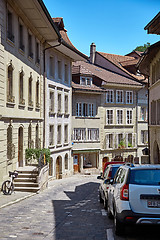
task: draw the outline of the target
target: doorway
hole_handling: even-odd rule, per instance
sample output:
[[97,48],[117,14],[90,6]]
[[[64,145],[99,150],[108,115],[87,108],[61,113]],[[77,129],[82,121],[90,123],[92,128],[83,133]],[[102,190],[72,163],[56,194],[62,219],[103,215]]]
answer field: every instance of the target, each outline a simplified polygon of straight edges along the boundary
[[58,156],[56,160],[56,179],[62,179],[62,157],[60,156]]
[[19,127],[18,134],[18,165],[19,167],[23,167],[23,127]]

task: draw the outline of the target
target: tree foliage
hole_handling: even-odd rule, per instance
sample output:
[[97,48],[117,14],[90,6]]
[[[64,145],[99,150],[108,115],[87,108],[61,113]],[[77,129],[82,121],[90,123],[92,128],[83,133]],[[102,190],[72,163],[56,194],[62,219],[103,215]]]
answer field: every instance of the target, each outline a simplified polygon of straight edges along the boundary
[[150,47],[150,43],[148,42],[142,46],[137,46],[134,50],[134,51],[138,51],[143,52],[149,47]]

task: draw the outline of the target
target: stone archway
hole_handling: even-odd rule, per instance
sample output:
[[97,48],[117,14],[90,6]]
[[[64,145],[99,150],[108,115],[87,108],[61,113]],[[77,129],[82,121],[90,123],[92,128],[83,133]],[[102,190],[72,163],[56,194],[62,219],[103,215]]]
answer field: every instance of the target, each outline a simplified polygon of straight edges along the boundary
[[159,147],[157,143],[157,141],[154,142],[153,151],[153,160],[155,164],[160,164],[160,158]]
[[56,160],[56,179],[62,179],[62,157],[60,156],[58,156]]

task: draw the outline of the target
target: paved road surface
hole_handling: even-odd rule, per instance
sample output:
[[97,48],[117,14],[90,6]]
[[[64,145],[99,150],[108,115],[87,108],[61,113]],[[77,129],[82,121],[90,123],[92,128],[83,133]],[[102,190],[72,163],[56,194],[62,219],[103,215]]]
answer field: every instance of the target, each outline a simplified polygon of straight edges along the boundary
[[125,240],[156,240],[160,239],[158,229],[153,228],[127,229],[125,237],[118,237],[114,235],[113,228],[113,221],[108,219],[106,212],[103,208],[103,205],[99,203],[98,196],[98,188],[100,180],[96,180],[96,176],[85,176],[79,175],[66,179],[50,181],[49,188],[42,193],[33,196],[16,204],[0,209],[0,239],[5,240],[13,239],[22,240],[40,240],[44,239],[49,240]]

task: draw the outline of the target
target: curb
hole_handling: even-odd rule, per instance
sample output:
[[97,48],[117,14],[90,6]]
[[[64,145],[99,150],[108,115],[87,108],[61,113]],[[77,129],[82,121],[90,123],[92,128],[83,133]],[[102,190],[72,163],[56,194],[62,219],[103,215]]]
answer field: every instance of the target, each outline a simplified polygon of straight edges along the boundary
[[21,201],[33,196],[37,194],[38,193],[33,193],[29,195],[23,197],[10,202],[5,204],[1,206],[0,205],[0,209],[1,209],[8,206],[15,204]]

